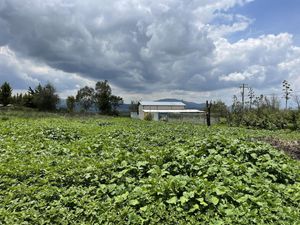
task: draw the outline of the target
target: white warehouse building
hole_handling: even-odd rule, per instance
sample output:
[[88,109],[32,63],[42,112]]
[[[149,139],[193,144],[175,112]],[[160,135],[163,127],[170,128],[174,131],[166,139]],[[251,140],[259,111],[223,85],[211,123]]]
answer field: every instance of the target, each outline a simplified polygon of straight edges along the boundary
[[182,102],[166,102],[146,101],[140,101],[138,107],[138,115],[134,116],[137,117],[142,120],[146,118],[150,113],[152,118],[154,121],[176,119],[181,119],[189,117],[197,117],[206,112],[195,109],[185,109],[186,105]]

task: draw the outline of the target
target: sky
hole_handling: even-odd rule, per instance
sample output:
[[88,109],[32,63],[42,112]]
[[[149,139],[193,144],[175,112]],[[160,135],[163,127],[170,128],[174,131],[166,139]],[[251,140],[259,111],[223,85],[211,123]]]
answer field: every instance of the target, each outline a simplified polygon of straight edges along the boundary
[[300,94],[300,1],[290,0],[164,0],[156,1],[144,0],[0,0],[0,83],[9,82],[14,89],[14,93],[26,91],[29,86],[34,87],[39,84],[53,83],[62,98],[76,94],[77,90],[87,85],[94,86],[96,81],[107,80],[111,86],[114,94],[122,96],[126,103],[132,100],[152,100],[164,98],[174,98],[197,102],[220,99],[229,104],[234,94],[240,97],[240,87],[242,83],[254,89],[256,95],[264,94],[268,96],[274,94],[282,97],[282,80],[288,80],[294,91],[294,95]]

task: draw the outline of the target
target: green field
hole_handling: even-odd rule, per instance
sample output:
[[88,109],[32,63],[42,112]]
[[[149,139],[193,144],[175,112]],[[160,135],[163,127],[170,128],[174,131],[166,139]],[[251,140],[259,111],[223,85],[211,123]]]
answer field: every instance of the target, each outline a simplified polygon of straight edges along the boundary
[[210,128],[201,125],[139,121],[122,118],[80,117],[44,116],[37,114],[33,116],[4,114],[0,118],[0,224],[184,224],[300,224],[300,162],[268,144],[258,141],[263,137],[272,137],[288,141],[300,140],[300,132],[248,130],[241,128],[214,127]]

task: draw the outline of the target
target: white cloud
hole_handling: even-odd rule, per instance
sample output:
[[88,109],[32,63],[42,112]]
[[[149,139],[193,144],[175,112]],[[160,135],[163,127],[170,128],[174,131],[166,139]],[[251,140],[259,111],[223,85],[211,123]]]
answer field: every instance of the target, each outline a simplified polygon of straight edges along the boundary
[[219,13],[215,14],[215,19],[219,19],[223,22],[220,24],[207,24],[208,36],[211,38],[216,39],[228,36],[237,32],[243,31],[247,29],[253,22],[254,20],[239,14],[235,15],[230,14]]
[[237,5],[242,6],[252,1],[250,0],[162,0],[158,2],[147,0],[89,0],[85,1],[73,0],[23,0],[0,0],[0,46],[5,46],[0,49],[0,81],[8,80],[18,89],[25,89],[40,82],[52,81],[63,96],[73,93],[80,87],[86,85],[93,85],[96,80],[107,79],[118,93],[128,99],[136,95],[153,97],[158,96],[181,95],[191,99],[198,93],[211,97],[220,93],[227,93],[243,81],[260,90],[279,85],[284,78],[299,83],[300,51],[293,43],[293,35],[286,33],[264,35],[256,38],[242,39],[236,42],[229,42],[229,37],[237,32],[247,30],[255,19],[238,14],[233,14],[229,10]]
[[61,92],[64,90],[73,89],[87,85],[94,85],[94,81],[82,77],[77,74],[71,73],[66,73],[62,71],[54,69],[44,64],[35,62],[31,60],[25,59],[21,57],[16,55],[9,47],[5,46],[0,48],[0,83],[7,81],[12,85],[14,89],[22,91],[23,90],[27,90],[29,86],[34,87],[40,83],[44,84],[48,82],[52,83]]
[[[227,82],[238,82],[243,81],[248,82],[251,86],[259,88],[275,85],[280,85],[281,80],[288,79],[291,75],[292,70],[283,70],[290,63],[297,59],[300,55],[293,44],[292,35],[285,33],[275,35],[266,35],[256,38],[252,38],[245,40],[241,40],[235,43],[230,43],[225,39],[219,39],[216,43],[215,67],[224,73],[218,79]],[[298,66],[294,64],[293,69]]]

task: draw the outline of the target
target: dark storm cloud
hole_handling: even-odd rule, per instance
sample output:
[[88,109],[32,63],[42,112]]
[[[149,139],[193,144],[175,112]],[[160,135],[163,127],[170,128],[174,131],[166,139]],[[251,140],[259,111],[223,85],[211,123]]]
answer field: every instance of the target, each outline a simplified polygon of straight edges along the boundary
[[206,32],[197,28],[194,17],[188,10],[197,5],[197,1],[191,1],[184,6],[181,1],[162,2],[162,4],[155,4],[144,1],[87,1],[83,2],[75,1],[30,1],[2,0],[0,9],[1,45],[6,45],[23,57],[29,57],[65,72],[76,73],[96,79],[107,79],[119,86],[126,89],[136,88],[148,90],[147,83],[154,85],[168,85],[170,81],[180,80],[195,70],[195,62],[190,71],[188,64],[194,60],[201,68],[200,62],[214,50],[214,44],[207,36]]
[[[269,86],[279,82],[291,68],[299,67],[297,63],[287,63],[300,55],[298,49],[292,45],[292,35],[285,34],[264,36],[254,39],[242,40],[235,43],[228,42],[225,36],[247,28],[252,20],[240,15],[231,15],[226,11],[238,4],[242,5],[251,0],[163,0],[159,1],[141,0],[88,0],[84,1],[74,0],[0,0],[0,46],[6,46],[15,54],[14,58],[6,58],[6,63],[0,63],[1,68],[0,75],[3,80],[8,79],[5,74],[12,74],[10,80],[16,84],[18,79],[23,81],[24,85],[17,84],[21,88],[31,82],[37,82],[52,79],[63,89],[75,89],[76,86],[84,84],[84,78],[95,80],[101,80],[106,79],[123,90],[148,93],[166,90],[205,91],[234,87],[242,82],[246,82],[257,87]],[[50,71],[41,73],[34,68],[38,65],[47,65]],[[21,62],[19,69],[12,68],[9,60]],[[24,64],[22,60],[28,60],[30,65]],[[79,74],[82,78],[74,78],[75,74]],[[26,69],[29,65],[33,69]]]

